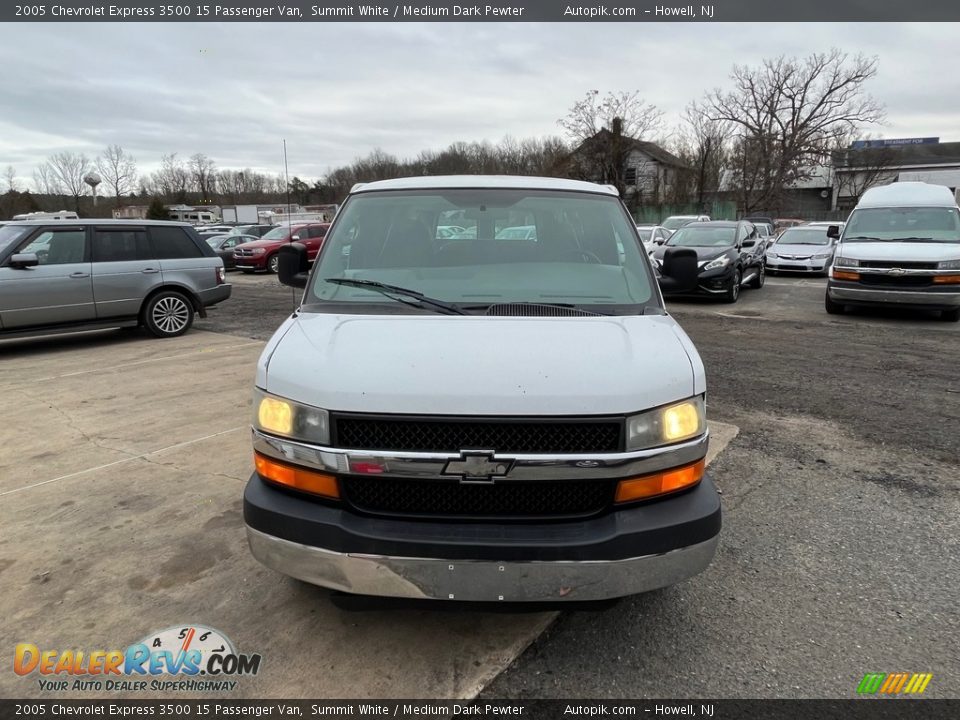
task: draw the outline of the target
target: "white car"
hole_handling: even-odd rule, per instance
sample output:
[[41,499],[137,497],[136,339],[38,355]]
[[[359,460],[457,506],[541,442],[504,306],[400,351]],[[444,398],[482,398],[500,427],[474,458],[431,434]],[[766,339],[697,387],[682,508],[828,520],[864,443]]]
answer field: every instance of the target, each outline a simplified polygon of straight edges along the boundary
[[660,225],[671,233],[684,226],[693,222],[707,222],[711,220],[710,216],[706,215],[679,215],[666,218]]
[[671,232],[662,226],[650,224],[641,224],[636,226],[639,235],[643,244],[644,248],[649,254],[658,246],[664,244],[671,234]]
[[[455,601],[509,602],[588,601],[635,594],[678,582],[705,569],[715,553],[722,519],[717,491],[703,469],[708,442],[705,369],[691,340],[665,309],[657,279],[638,242],[625,242],[636,230],[615,188],[570,179],[492,176],[418,177],[356,185],[334,220],[311,272],[302,246],[281,249],[280,281],[303,291],[300,307],[269,340],[257,367],[252,415],[255,468],[244,493],[244,515],[251,552],[264,565],[304,581],[355,594]],[[666,255],[660,281],[666,289],[693,289],[697,283],[696,251],[680,247]],[[436,228],[451,209],[478,220],[475,239],[436,245]],[[496,227],[535,227],[537,239],[497,240]]]
[[785,229],[767,249],[765,255],[765,267],[768,274],[775,274],[781,271],[825,275],[833,261],[836,240],[828,236],[828,229],[834,225],[841,231],[844,223],[809,223]]
[[830,271],[825,298],[826,312],[833,314],[843,313],[848,306],[907,306],[939,311],[945,321],[960,322],[960,209],[952,192],[947,187],[919,182],[899,182],[866,190],[841,232],[830,232],[840,240]]

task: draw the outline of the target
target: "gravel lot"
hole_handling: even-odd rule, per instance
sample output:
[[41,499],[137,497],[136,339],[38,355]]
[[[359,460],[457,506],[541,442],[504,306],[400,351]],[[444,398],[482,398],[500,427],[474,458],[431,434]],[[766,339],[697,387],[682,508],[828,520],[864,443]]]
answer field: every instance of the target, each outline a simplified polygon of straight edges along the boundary
[[[745,291],[736,306],[694,301],[670,303],[670,309],[696,342],[707,368],[710,418],[739,425],[742,432],[712,467],[723,494],[726,521],[718,557],[707,572],[683,585],[623,601],[609,611],[565,614],[484,692],[487,697],[851,697],[864,672],[933,672],[927,697],[960,697],[960,616],[956,611],[960,518],[958,470],[960,379],[956,356],[960,327],[929,314],[860,312],[841,317],[827,316],[822,308],[823,279],[776,277],[759,291]],[[231,276],[235,295],[196,327],[265,339],[293,307],[294,296],[271,276]]]

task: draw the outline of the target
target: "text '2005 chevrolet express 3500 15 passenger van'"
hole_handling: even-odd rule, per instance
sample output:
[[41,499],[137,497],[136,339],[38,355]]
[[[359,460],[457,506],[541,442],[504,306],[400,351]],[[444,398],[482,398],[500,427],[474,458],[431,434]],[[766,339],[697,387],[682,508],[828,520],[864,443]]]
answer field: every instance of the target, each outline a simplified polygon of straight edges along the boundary
[[[251,551],[262,563],[289,576],[351,594],[463,601],[591,601],[629,595],[676,583],[705,569],[715,553],[722,518],[717,490],[704,471],[708,441],[704,367],[690,339],[664,309],[661,293],[632,221],[614,188],[569,180],[502,177],[424,177],[356,185],[338,214],[311,272],[304,247],[285,248],[279,268],[281,282],[305,289],[300,306],[269,341],[258,363],[253,413],[254,472],[245,490],[244,511]],[[668,289],[693,289],[697,282],[697,255],[687,247],[665,255],[659,283]],[[464,229],[458,236],[437,231],[452,225]],[[504,232],[511,227],[535,227],[535,233]]]

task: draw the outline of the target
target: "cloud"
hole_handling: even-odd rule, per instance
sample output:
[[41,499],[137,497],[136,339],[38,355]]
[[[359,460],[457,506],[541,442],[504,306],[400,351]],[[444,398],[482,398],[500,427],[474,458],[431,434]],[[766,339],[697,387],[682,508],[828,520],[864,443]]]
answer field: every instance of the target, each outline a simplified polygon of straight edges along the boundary
[[688,102],[726,83],[733,61],[753,65],[778,54],[803,55],[833,47],[880,57],[880,73],[868,89],[888,107],[889,125],[876,131],[899,136],[939,135],[951,140],[960,110],[952,69],[960,57],[952,24],[873,24],[867,34],[863,25],[823,24],[376,23],[360,24],[281,23],[187,24],[22,24],[0,44],[0,134],[0,167],[12,163],[24,178],[51,153],[69,150],[95,155],[108,144],[119,144],[138,158],[142,170],[154,170],[162,153],[206,153],[222,167],[249,167],[277,173],[282,167],[282,139],[287,139],[292,173],[312,179],[377,147],[405,158],[425,149],[440,149],[451,142],[560,134],[556,121],[588,90],[636,90],[675,119]]

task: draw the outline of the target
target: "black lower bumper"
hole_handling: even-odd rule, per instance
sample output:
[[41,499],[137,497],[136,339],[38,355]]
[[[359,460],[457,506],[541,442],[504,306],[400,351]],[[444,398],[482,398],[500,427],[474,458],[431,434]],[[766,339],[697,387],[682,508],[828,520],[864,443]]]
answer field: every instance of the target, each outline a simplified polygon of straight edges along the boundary
[[333,552],[409,558],[441,558],[455,560],[526,561],[607,561],[662,554],[708,541],[718,536],[721,525],[720,499],[713,483],[707,475],[697,487],[682,494],[618,510],[599,517],[579,521],[510,523],[398,520],[364,516],[276,489],[254,473],[247,485],[244,496],[244,520],[250,529],[281,540]]

